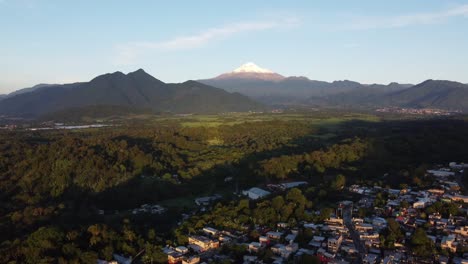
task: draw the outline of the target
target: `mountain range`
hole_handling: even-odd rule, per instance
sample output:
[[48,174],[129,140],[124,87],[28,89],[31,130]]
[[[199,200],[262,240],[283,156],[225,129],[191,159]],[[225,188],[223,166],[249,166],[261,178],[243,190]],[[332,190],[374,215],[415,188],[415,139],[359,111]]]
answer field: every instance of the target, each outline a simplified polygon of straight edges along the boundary
[[285,77],[266,69],[263,69],[253,63],[247,63],[231,72],[222,74],[216,77],[209,79],[203,79],[198,81],[209,85],[225,89],[230,92],[238,92],[246,95],[267,104],[301,104],[305,102],[304,98],[319,97],[325,97],[363,88],[378,91],[398,90],[406,88],[412,85],[393,83],[387,85],[364,85],[357,82],[346,80],[330,82],[311,80],[306,77],[300,76]]
[[252,63],[247,63],[231,72],[222,74],[214,78],[198,80],[203,83],[224,89],[230,92],[239,92],[263,103],[271,105],[305,105],[329,107],[363,108],[389,106],[419,108],[435,108],[468,111],[468,85],[456,82],[439,80],[428,80],[416,85],[393,82],[387,85],[379,84],[363,84],[348,80],[329,82],[311,80],[306,77],[287,77],[262,68]]
[[127,74],[119,72],[101,75],[87,82],[58,85],[41,86],[10,95],[0,101],[0,113],[6,115],[35,117],[72,108],[76,109],[80,108],[100,106],[119,106],[131,109],[148,109],[154,112],[192,113],[212,113],[245,111],[262,109],[262,105],[245,96],[238,93],[230,93],[223,90],[193,81],[189,81],[182,83],[168,84],[156,79],[141,69]]
[[56,113],[63,117],[72,114],[82,113],[121,114],[126,113],[159,112],[184,113],[209,113],[259,111],[267,109],[274,105],[305,105],[318,107],[360,108],[397,107],[420,108],[435,108],[468,112],[468,85],[457,82],[440,80],[428,80],[416,85],[393,83],[387,85],[379,84],[363,84],[349,80],[329,82],[311,80],[305,77],[286,77],[270,70],[261,68],[253,63],[247,63],[232,71],[210,79],[169,84],[158,80],[141,69],[127,74],[116,72],[98,76],[90,81],[59,85],[55,84],[42,84],[16,91],[7,95],[0,96],[0,115],[29,117],[50,116]]

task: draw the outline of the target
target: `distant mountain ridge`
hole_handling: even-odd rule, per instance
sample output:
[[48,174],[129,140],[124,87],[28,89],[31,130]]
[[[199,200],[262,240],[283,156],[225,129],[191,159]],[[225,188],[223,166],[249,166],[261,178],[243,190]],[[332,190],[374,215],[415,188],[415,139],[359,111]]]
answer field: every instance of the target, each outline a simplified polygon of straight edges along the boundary
[[286,77],[248,62],[234,70],[211,79],[172,84],[167,84],[140,70],[126,74],[117,72],[100,75],[88,82],[59,85],[39,85],[14,92],[0,97],[0,115],[35,116],[59,112],[64,116],[69,112],[76,116],[77,112],[94,113],[104,110],[108,114],[126,112],[139,113],[146,112],[203,113],[238,112],[264,110],[268,108],[261,104],[282,106],[301,105],[319,107],[358,108],[400,107],[413,108],[435,108],[468,112],[468,85],[458,82],[439,80],[428,80],[417,85],[393,83],[387,85],[379,84],[364,84],[348,80],[330,82],[311,80],[306,77]]
[[428,80],[419,84],[404,90],[393,93],[387,96],[386,101],[387,104],[394,104],[408,107],[425,108],[439,108],[453,110],[461,110],[468,111],[468,85],[457,82],[442,80]]
[[385,87],[371,86],[364,88],[323,97],[312,97],[306,100],[306,104],[318,106],[334,106],[358,108],[390,106],[413,108],[432,108],[450,110],[460,110],[468,113],[468,85],[457,82],[440,80],[428,80],[416,85],[400,89],[399,85],[396,87],[391,84]]
[[223,90],[193,81],[175,84],[167,84],[153,77],[141,69],[127,74],[117,72],[100,75],[88,82],[59,85],[45,86],[0,100],[0,114],[23,116],[37,116],[57,111],[62,111],[69,108],[79,108],[102,105],[115,106],[143,109],[150,109],[154,111],[181,113],[209,113],[258,110],[264,107],[246,96],[236,93],[229,93]]
[[[357,82],[347,80],[330,82],[311,80],[306,77],[301,76],[297,77],[285,77],[269,70],[263,69],[252,63],[247,63],[236,69],[231,72],[222,74],[214,78],[199,80],[198,81],[206,84],[224,89],[230,92],[238,92],[267,104],[286,104],[303,103],[305,98],[316,97],[324,97],[363,88],[370,86],[361,84]],[[388,84],[393,89],[403,89],[409,87],[406,85],[402,85],[395,83]],[[374,87],[387,87],[385,85],[369,85]]]

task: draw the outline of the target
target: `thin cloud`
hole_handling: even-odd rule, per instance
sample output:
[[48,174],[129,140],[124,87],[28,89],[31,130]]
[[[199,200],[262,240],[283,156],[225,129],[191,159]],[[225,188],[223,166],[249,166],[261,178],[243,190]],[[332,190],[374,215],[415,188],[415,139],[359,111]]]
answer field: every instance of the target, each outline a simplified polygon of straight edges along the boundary
[[468,5],[461,5],[450,9],[444,10],[438,12],[420,13],[402,15],[391,17],[369,17],[357,19],[350,24],[346,29],[359,30],[371,29],[388,28],[398,28],[417,25],[424,25],[441,23],[445,21],[450,18],[459,17],[468,17]]
[[296,26],[299,22],[299,20],[295,18],[289,18],[278,21],[266,21],[246,22],[230,24],[220,27],[210,28],[197,34],[177,37],[169,40],[152,42],[135,42],[127,43],[116,46],[117,54],[116,64],[124,65],[132,64],[142,55],[147,52],[162,51],[187,50],[202,47],[214,41],[228,38],[241,33],[261,31],[285,28]]

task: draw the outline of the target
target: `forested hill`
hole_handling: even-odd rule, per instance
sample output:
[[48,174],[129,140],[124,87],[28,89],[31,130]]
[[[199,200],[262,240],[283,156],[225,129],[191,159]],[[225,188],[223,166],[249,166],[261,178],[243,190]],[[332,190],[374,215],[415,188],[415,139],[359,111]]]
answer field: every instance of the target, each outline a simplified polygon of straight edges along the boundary
[[138,109],[149,109],[160,112],[191,113],[239,112],[262,109],[261,105],[241,94],[229,92],[193,81],[176,84],[167,84],[157,79],[141,69],[127,74],[119,72],[101,75],[88,82],[60,85],[54,85],[16,95],[0,101],[0,114],[15,116],[30,116],[34,117],[45,114],[72,108],[82,108],[101,105],[116,106]]

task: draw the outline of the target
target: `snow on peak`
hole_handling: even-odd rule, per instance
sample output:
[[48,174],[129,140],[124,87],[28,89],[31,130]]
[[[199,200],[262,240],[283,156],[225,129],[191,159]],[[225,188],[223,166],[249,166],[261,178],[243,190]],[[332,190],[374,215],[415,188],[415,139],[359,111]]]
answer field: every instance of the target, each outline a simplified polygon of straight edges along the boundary
[[273,72],[267,69],[264,69],[258,66],[254,63],[253,62],[250,62],[246,63],[241,66],[233,71],[235,73],[273,73]]

